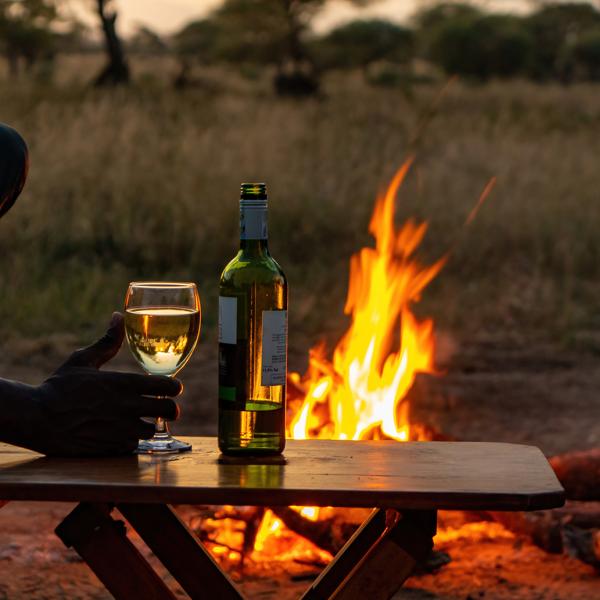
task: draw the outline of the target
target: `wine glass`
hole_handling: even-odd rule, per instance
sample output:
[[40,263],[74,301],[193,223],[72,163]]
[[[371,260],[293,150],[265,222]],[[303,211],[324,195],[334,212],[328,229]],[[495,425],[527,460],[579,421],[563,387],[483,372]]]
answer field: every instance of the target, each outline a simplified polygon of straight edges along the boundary
[[[188,361],[196,346],[199,337],[201,322],[201,309],[200,300],[195,283],[148,282],[131,282],[125,300],[125,325],[127,340],[133,355],[147,374],[173,376],[179,372]],[[191,445],[173,438],[164,419],[159,417],[156,421],[156,429],[153,439],[140,441],[137,453],[173,453],[191,450]]]

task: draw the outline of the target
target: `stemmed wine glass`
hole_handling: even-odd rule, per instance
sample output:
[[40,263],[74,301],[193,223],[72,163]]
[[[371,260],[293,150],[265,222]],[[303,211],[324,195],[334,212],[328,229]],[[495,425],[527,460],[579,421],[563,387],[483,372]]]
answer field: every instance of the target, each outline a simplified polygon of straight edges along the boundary
[[[132,354],[147,374],[173,376],[177,374],[188,361],[196,346],[199,337],[201,322],[201,309],[200,300],[195,283],[148,282],[131,282],[128,288],[125,300],[125,325],[127,340]],[[156,421],[156,429],[153,439],[140,441],[137,453],[173,453],[191,450],[191,445],[173,438],[164,419],[159,417]]]

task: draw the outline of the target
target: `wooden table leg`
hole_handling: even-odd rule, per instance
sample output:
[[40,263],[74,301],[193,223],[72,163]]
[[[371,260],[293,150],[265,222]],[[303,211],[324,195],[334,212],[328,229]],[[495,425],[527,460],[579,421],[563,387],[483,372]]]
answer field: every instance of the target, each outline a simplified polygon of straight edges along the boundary
[[111,518],[110,513],[113,507],[103,504],[94,504],[80,503],[62,522],[54,531],[66,546],[74,548],[109,591],[118,600],[130,600],[134,598],[144,598],[144,600],[175,600],[176,597],[127,537],[124,523]]
[[436,511],[403,511],[402,513],[377,509],[357,531],[303,596],[303,600],[362,600],[366,598],[370,600],[387,600],[397,591],[413,571],[416,565],[427,558],[433,546],[432,540],[436,530]]
[[128,504],[117,504],[119,510],[191,598],[213,598],[221,600],[241,600],[242,597],[233,583],[195,536],[168,505],[152,504]]
[[[355,533],[304,595],[302,600],[387,600],[398,590],[420,561],[425,560],[432,548],[436,527],[436,511],[398,511],[377,509]],[[117,600],[142,597],[146,600],[174,600],[175,596],[126,536],[125,523],[110,518],[112,507],[108,505],[80,503],[55,530],[66,546],[73,546]],[[192,599],[209,597],[227,600],[239,600],[243,598],[233,583],[168,505],[121,504],[117,507]]]

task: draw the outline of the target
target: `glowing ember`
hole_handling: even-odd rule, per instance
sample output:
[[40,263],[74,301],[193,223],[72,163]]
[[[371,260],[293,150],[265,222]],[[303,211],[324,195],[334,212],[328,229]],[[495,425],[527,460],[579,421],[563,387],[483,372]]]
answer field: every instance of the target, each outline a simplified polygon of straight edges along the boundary
[[271,510],[267,510],[262,521],[255,540],[253,552],[251,558],[256,561],[274,561],[299,560],[314,564],[325,564],[331,560],[331,554],[319,548],[308,540],[296,534],[287,528],[280,519],[275,516]]
[[491,539],[514,539],[515,535],[499,523],[483,521],[479,522],[467,523],[458,528],[440,528],[434,538],[434,544],[439,545],[466,538],[472,541],[479,541]]

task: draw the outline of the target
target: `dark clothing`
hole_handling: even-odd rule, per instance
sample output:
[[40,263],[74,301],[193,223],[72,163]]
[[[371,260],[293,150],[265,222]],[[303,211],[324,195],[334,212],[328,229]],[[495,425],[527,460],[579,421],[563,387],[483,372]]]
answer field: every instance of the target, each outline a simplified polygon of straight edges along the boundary
[[25,142],[18,132],[6,125],[0,123],[0,218],[12,207],[24,186],[27,175],[29,163],[28,149]]

